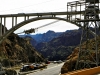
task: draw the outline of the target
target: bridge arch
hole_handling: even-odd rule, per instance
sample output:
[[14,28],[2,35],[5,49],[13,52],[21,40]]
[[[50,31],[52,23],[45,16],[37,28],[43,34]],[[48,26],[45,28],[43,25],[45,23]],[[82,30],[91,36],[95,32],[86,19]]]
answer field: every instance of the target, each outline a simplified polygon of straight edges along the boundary
[[[19,28],[29,23],[40,20],[47,19],[55,19],[64,21],[69,22],[71,22],[66,20],[68,19],[57,17],[35,17],[37,18],[32,18],[21,22],[16,25],[12,28],[7,31],[4,35],[0,37],[0,44],[3,43],[1,42],[5,40],[3,39],[5,39],[12,33]],[[77,25],[78,27],[78,25],[73,22],[70,23]]]

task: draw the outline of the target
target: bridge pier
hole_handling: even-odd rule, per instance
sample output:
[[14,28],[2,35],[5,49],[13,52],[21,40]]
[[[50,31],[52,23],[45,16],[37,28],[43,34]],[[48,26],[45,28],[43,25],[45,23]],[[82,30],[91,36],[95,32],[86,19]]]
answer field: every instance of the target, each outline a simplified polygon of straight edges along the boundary
[[3,32],[2,31],[2,27],[3,29],[2,24],[2,17],[0,17],[0,37],[1,37]]

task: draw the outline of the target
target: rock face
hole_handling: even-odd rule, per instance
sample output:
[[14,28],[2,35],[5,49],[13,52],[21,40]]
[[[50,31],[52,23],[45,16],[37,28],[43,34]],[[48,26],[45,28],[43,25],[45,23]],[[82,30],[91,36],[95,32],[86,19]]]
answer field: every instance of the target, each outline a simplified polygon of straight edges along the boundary
[[34,38],[38,43],[43,42],[48,42],[52,40],[54,38],[60,37],[58,36],[62,34],[62,32],[56,32],[49,30],[48,32],[41,34],[33,35],[32,38]]
[[67,57],[67,59],[61,69],[61,74],[68,73],[66,72],[73,71],[75,69],[75,65],[78,57],[78,52],[79,48],[75,48],[75,49],[70,56]]
[[[73,71],[75,69],[76,62],[78,57],[78,52],[79,52],[79,46],[78,46],[74,50],[71,55],[67,57],[67,58],[63,66],[62,65],[61,72],[63,74],[69,72],[69,71]],[[88,41],[88,50],[91,50],[89,51],[91,53],[86,55],[86,56],[81,55],[81,59],[83,57],[83,58],[86,58],[88,61],[92,62],[93,61],[93,58],[91,58],[96,56],[96,52],[95,52],[95,41],[94,41],[95,39],[92,39]],[[97,43],[98,43],[98,60],[100,60],[100,56],[99,55],[100,55],[100,36],[97,39],[98,40]],[[83,48],[86,49],[86,42],[83,42],[81,48]],[[96,65],[93,64],[89,64],[89,66],[91,66],[91,67],[95,67]],[[84,60],[82,60],[82,59],[80,60],[80,63],[82,63],[82,65]],[[93,56],[91,57],[91,56]]]
[[[28,36],[32,37],[35,41],[36,40],[37,43],[44,42],[48,42],[52,40],[54,38],[60,37],[58,36],[60,35],[64,32],[56,32],[49,30],[48,32],[41,34],[32,35],[28,34],[27,35]],[[26,35],[21,35],[18,36],[22,37],[26,37]],[[34,46],[34,45],[33,44],[33,46]]]
[[25,35],[27,36],[23,37],[25,39],[29,40],[33,47],[35,47],[37,45],[37,41],[30,36]]
[[57,31],[57,33],[53,31],[49,31],[46,33],[38,35],[40,34],[38,34],[34,36],[32,35],[26,35],[28,36],[23,35],[19,35],[20,37],[27,38],[25,37],[30,38],[31,43],[39,52],[43,54],[43,56],[49,60],[53,61],[54,60],[65,60],[67,56],[69,56],[72,52],[72,51],[75,47],[77,45],[80,43],[81,31],[81,29],[77,29],[79,30],[69,30],[65,32],[60,32],[58,33]]
[[35,59],[37,59],[37,61],[44,61],[44,59],[42,55],[38,52],[36,50],[30,43],[31,42],[27,39],[20,38],[19,36],[13,33],[0,45],[0,61],[3,62],[4,67],[5,66],[10,66],[8,65],[12,66],[18,64],[20,62],[35,62]]
[[76,46],[80,43],[81,33],[81,29],[77,30],[70,30],[63,33],[58,37],[57,38],[53,38],[51,41],[47,42],[42,42],[37,44],[36,48],[39,52],[43,54],[43,56],[49,59],[50,60],[65,60],[67,56],[68,57],[70,55],[75,47]]

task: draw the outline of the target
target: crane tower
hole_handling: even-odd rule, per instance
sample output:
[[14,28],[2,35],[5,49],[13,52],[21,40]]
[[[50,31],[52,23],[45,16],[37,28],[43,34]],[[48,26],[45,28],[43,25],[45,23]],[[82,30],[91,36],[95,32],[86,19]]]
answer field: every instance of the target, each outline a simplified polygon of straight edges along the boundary
[[[89,68],[94,67],[99,65],[99,60],[98,51],[99,53],[98,46],[98,40],[97,42],[98,34],[100,33],[98,33],[100,25],[99,20],[99,0],[86,0],[85,3],[85,8],[84,19],[82,20],[80,20],[81,25],[83,25],[83,29],[80,43],[80,47],[79,51],[78,58],[76,65],[76,69],[78,69]],[[91,40],[91,37],[94,37],[94,42],[92,41]],[[94,32],[95,33],[91,35],[90,31]],[[91,41],[92,42],[95,44],[93,45],[91,45]],[[92,28],[94,29],[91,29]]]
[[[81,26],[82,32],[80,43],[78,57],[76,64],[75,69],[81,69],[94,67],[99,65],[99,54],[98,43],[97,39],[98,40],[99,31],[100,27],[99,12],[99,0],[84,0],[79,1],[69,2],[67,4],[67,12],[71,12],[71,13],[67,15],[67,20],[72,22],[76,22],[74,23]],[[93,38],[93,41],[90,39]]]

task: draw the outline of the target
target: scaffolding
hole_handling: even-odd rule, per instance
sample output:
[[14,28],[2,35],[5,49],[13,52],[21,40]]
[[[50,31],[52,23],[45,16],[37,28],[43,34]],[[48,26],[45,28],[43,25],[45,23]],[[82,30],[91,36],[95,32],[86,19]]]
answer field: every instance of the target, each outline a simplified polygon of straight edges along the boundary
[[[70,21],[77,23],[75,24],[79,24],[81,25],[82,33],[80,43],[78,57],[75,68],[76,70],[79,69],[89,68],[94,67],[99,65],[99,59],[98,52],[99,54],[98,47],[98,42],[97,40],[99,32],[100,27],[99,10],[99,0],[86,0],[84,1],[80,1],[68,2],[67,5],[67,12],[71,12],[71,13],[67,15],[67,20]],[[91,42],[91,38],[95,38],[93,40],[94,42],[92,43],[94,43],[92,47]]]

